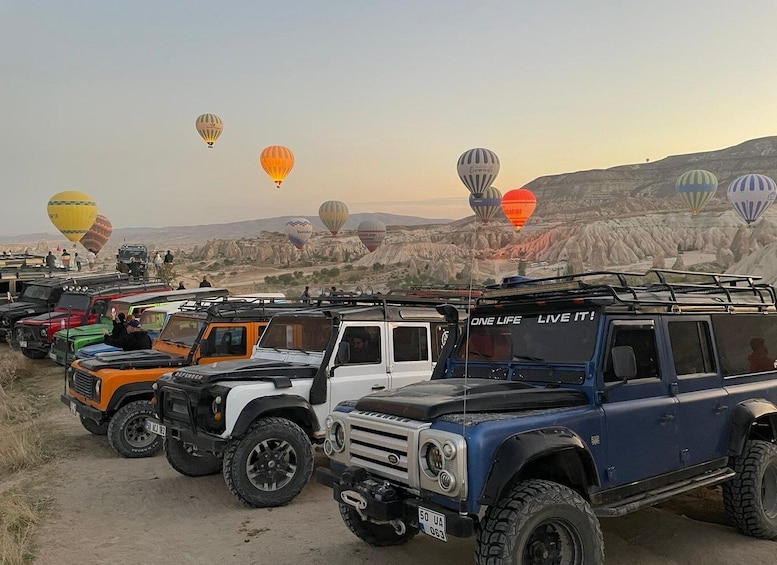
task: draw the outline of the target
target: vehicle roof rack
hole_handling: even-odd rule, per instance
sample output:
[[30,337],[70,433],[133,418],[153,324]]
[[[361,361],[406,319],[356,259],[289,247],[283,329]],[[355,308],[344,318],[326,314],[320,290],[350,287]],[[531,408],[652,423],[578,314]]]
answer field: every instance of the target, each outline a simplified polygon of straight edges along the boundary
[[302,301],[283,298],[256,297],[222,296],[223,297],[201,298],[186,301],[180,306],[180,311],[187,312],[202,312],[214,314],[230,310],[241,311],[259,308],[265,306],[277,307],[280,306],[293,307],[298,304],[302,305]]
[[330,306],[334,305],[351,306],[357,305],[362,306],[411,305],[433,305],[450,304],[467,305],[482,294],[482,290],[473,288],[471,296],[469,291],[429,287],[423,289],[415,288],[390,290],[385,294],[368,295],[352,293],[339,293],[334,295],[320,296],[312,299],[313,303],[319,306]]
[[602,271],[509,282],[504,283],[497,289],[487,288],[478,300],[478,304],[513,302],[550,301],[566,301],[574,299],[606,298],[633,311],[646,307],[666,308],[670,311],[697,308],[718,308],[729,312],[738,307],[755,308],[759,310],[773,309],[777,303],[777,295],[773,286],[759,282],[759,276],[673,270],[665,269],[651,269],[642,273],[610,271]]

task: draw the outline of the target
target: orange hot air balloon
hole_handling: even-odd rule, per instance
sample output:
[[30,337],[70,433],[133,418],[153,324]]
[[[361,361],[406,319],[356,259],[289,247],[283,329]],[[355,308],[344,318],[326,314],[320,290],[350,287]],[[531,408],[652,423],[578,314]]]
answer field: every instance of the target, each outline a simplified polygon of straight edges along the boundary
[[86,248],[96,254],[98,254],[107,242],[111,235],[112,231],[112,225],[107,217],[98,214],[94,223],[79,242]]
[[501,202],[501,206],[505,215],[515,227],[516,231],[520,231],[523,226],[536,208],[536,199],[533,193],[526,188],[509,190],[502,198]]
[[262,167],[274,183],[279,187],[294,165],[294,157],[292,152],[286,147],[277,145],[267,147],[261,152],[259,160]]

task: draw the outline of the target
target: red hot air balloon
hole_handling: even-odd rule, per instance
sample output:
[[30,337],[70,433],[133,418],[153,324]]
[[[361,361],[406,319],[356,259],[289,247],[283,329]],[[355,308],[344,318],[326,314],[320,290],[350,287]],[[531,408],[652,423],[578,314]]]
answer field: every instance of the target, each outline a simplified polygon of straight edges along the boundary
[[112,233],[112,223],[104,216],[98,214],[97,218],[92,226],[82,238],[80,242],[86,249],[98,254],[110,237]]
[[502,197],[501,204],[502,209],[505,215],[515,227],[516,231],[520,231],[523,226],[536,208],[536,199],[533,193],[527,189],[522,188],[520,189],[514,189],[509,191]]
[[357,233],[361,241],[370,252],[374,251],[380,246],[384,239],[386,234],[386,228],[384,224],[375,220],[365,220],[358,225]]

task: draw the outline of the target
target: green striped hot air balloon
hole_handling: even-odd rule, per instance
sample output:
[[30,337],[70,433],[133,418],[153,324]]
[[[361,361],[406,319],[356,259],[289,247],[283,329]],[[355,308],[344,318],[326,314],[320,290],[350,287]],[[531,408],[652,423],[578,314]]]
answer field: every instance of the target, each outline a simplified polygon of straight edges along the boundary
[[681,175],[676,182],[676,192],[681,195],[687,206],[691,211],[693,216],[697,215],[701,210],[714,196],[718,186],[718,181],[715,175],[705,170],[691,170]]
[[199,116],[196,120],[195,125],[197,131],[210,148],[212,148],[215,142],[221,134],[223,129],[223,125],[222,120],[216,115],[211,113],[207,113]]

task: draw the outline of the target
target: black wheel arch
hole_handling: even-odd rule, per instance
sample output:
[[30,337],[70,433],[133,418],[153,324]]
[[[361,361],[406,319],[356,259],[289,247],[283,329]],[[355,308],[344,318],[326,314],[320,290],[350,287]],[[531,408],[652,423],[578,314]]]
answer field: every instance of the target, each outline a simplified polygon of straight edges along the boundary
[[130,402],[140,400],[150,400],[154,397],[154,393],[152,387],[153,382],[143,382],[141,383],[131,383],[120,386],[113,394],[107,408],[107,413],[112,414],[123,406]]
[[258,418],[275,416],[285,418],[299,425],[311,439],[317,431],[321,429],[318,419],[312,406],[305,398],[295,395],[283,394],[257,398],[249,402],[243,409],[231,433],[234,438],[246,433],[251,426]]
[[777,439],[777,405],[766,399],[750,399],[740,403],[735,406],[731,416],[729,431],[728,452],[730,456],[738,456],[742,454],[745,444],[752,434],[752,428],[754,424],[761,424],[768,429],[769,437],[762,437],[758,439]]
[[[552,480],[568,486],[583,493],[587,493],[591,487],[600,487],[599,477],[593,456],[582,438],[572,431],[563,427],[553,427],[518,433],[505,439],[497,449],[487,476],[486,482],[477,501],[483,505],[495,505],[504,490],[519,480],[531,478]],[[550,465],[556,476],[542,476],[542,472]]]

